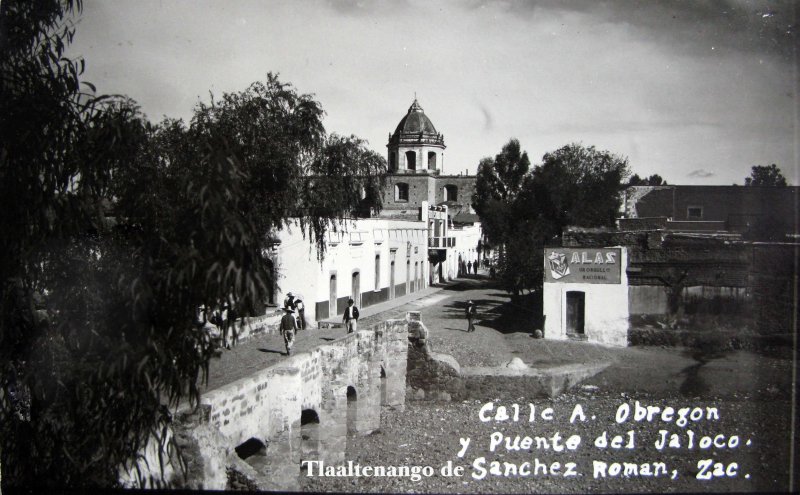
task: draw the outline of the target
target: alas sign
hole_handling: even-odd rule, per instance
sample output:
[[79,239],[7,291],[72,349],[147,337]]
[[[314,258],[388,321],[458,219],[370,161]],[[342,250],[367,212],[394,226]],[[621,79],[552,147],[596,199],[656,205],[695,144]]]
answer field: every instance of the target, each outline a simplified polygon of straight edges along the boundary
[[546,248],[544,252],[544,264],[545,282],[554,283],[581,283],[604,284],[619,284],[621,280],[621,250],[617,248],[587,249],[572,248]]

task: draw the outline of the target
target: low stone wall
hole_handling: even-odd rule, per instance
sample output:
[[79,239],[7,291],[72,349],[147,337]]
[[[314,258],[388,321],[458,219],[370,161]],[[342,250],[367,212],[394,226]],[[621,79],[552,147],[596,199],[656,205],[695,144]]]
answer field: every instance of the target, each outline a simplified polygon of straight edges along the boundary
[[783,334],[761,335],[751,331],[747,333],[737,329],[679,329],[646,327],[644,328],[631,328],[629,332],[630,345],[637,346],[651,346],[684,347],[692,349],[712,349],[716,352],[723,352],[735,350],[747,350],[757,352],[769,352],[777,354],[786,354],[790,356],[793,351],[793,339],[792,334]]
[[610,362],[595,362],[565,365],[544,369],[529,368],[525,369],[476,367],[462,369],[462,375],[466,390],[463,398],[488,398],[480,391],[496,389],[498,376],[506,381],[524,380],[525,385],[524,389],[535,397],[543,397],[552,398],[560,395],[587,378],[593,376],[602,371],[610,365]]
[[498,377],[508,380],[525,380],[525,391],[540,397],[555,397],[587,378],[595,375],[610,365],[609,361],[572,364],[542,369],[530,368],[517,358],[503,367],[461,367],[455,358],[449,355],[431,351],[428,341],[428,330],[420,320],[418,312],[408,313],[409,324],[408,365],[406,378],[408,399],[415,401],[441,401],[462,400],[480,395],[484,389],[496,389]]

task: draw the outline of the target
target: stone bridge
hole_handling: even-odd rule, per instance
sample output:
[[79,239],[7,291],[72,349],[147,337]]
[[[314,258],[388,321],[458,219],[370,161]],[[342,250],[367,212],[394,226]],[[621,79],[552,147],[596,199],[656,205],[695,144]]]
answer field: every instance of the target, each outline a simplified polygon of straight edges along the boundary
[[154,440],[142,454],[137,468],[121,474],[121,483],[129,487],[158,486],[165,482],[169,487],[210,490],[238,489],[259,490],[299,490],[303,460],[321,460],[327,465],[342,465],[350,436],[370,433],[379,428],[382,408],[404,409],[408,389],[413,400],[449,401],[466,399],[466,382],[479,382],[493,376],[523,379],[533,395],[552,397],[603,369],[609,363],[588,363],[561,366],[543,370],[529,369],[517,359],[523,368],[461,368],[451,356],[432,352],[427,342],[428,331],[417,312],[409,312],[405,319],[387,320],[373,326],[292,356],[243,378],[204,393],[199,408],[179,407],[170,433],[180,449],[180,456],[172,451],[162,465]]
[[[321,460],[328,464],[340,464],[344,459],[348,436],[369,433],[379,428],[381,407],[404,409],[405,400],[409,318],[402,320],[389,320],[332,342],[286,358],[279,363],[239,380],[203,394],[199,409],[192,411],[187,407],[179,410],[171,432],[181,449],[181,459],[173,453],[160,471],[153,468],[159,464],[155,446],[151,445],[144,457],[150,462],[138,464],[146,477],[135,476],[133,470],[122,475],[122,484],[133,486],[151,485],[156,473],[162,473],[169,486],[199,489],[298,490],[302,460]],[[152,482],[141,482],[149,477]]]

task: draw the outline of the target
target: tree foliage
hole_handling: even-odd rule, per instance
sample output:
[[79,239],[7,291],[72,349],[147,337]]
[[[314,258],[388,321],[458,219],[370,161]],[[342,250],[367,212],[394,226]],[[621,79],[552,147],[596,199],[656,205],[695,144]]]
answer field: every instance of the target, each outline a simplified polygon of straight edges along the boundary
[[628,170],[627,159],[618,156],[606,151],[598,151],[592,146],[587,147],[576,144],[570,144],[543,156],[543,164],[535,169],[531,183],[534,202],[538,211],[552,224],[554,236],[559,235],[562,229],[569,225],[586,227],[613,226],[620,207],[620,192],[622,181],[627,178]]
[[297,216],[309,238],[324,248],[325,233],[359,209],[380,208],[375,190],[386,163],[354,137],[325,136],[321,104],[270,74],[264,82],[197,107],[190,124],[170,119],[152,125],[129,98],[96,96],[91,85],[79,81],[84,61],[67,59],[63,54],[74,33],[71,17],[82,8],[79,1],[44,1],[39,2],[5,1],[0,4],[0,222],[2,226],[0,270],[0,449],[4,485],[39,487],[115,485],[119,466],[131,461],[148,439],[156,438],[166,452],[170,409],[184,401],[196,404],[209,360],[220,344],[197,322],[198,306],[214,307],[225,302],[245,311],[265,298],[270,275],[264,255],[271,234]]
[[641,178],[638,174],[633,174],[630,178],[627,185],[630,186],[655,186],[668,185],[666,181],[658,174],[654,174],[650,176],[645,178]]
[[530,166],[530,161],[526,152],[522,151],[519,141],[515,139],[511,139],[494,158],[485,158],[479,163],[476,182],[476,192],[472,199],[472,205],[476,212],[482,219],[484,235],[491,244],[502,244],[512,226],[506,205],[513,203],[521,191],[523,180],[529,172]]
[[542,249],[547,245],[557,244],[563,229],[567,226],[597,227],[614,225],[620,204],[620,191],[628,174],[627,159],[595,148],[571,144],[544,155],[542,164],[530,170],[527,154],[521,152],[518,141],[512,140],[503,149],[502,156],[513,158],[504,163],[518,163],[495,171],[497,160],[483,159],[479,167],[473,205],[480,217],[486,238],[498,249],[498,274],[506,289],[515,294],[540,287],[542,279]]
[[745,186],[787,186],[787,181],[775,163],[768,166],[757,165],[752,167],[750,176],[745,179]]

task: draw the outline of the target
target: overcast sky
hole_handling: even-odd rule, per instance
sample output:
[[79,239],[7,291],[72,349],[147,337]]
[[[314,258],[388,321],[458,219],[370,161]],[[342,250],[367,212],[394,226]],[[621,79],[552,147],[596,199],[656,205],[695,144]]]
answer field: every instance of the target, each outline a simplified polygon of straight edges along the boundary
[[371,148],[385,156],[387,140],[415,97],[446,142],[444,173],[474,172],[481,157],[495,155],[510,138],[517,137],[535,165],[543,154],[575,141],[629,157],[632,170],[642,176],[658,173],[673,184],[742,184],[752,165],[777,163],[792,184],[798,184],[798,123],[797,18],[800,8],[795,2],[705,1],[496,1],[265,1],[85,0],[72,53],[86,58],[85,80],[95,83],[99,92],[125,94],[137,101],[152,121],[168,116],[188,120],[197,101],[209,101],[209,93],[239,91],[273,71],[301,92],[315,94],[325,110],[327,131],[367,138]]

